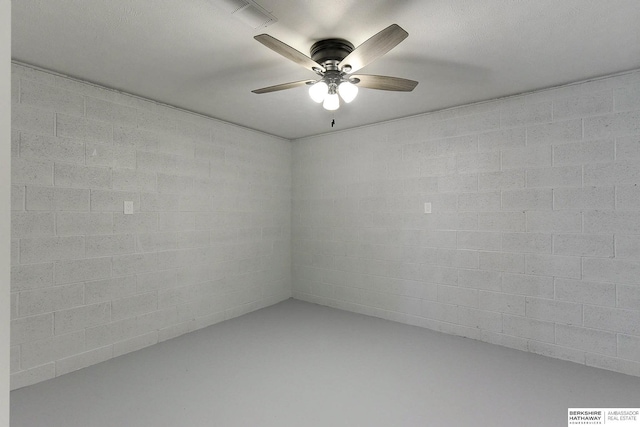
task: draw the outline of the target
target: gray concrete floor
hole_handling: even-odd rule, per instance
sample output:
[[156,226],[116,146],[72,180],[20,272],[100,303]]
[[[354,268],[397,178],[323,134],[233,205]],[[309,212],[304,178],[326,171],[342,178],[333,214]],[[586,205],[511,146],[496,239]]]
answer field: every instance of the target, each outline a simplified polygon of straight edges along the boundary
[[11,392],[11,427],[198,426],[294,426],[298,427],[455,426],[567,426],[567,407],[640,407],[640,378],[610,372],[396,323],[292,300],[51,380]]

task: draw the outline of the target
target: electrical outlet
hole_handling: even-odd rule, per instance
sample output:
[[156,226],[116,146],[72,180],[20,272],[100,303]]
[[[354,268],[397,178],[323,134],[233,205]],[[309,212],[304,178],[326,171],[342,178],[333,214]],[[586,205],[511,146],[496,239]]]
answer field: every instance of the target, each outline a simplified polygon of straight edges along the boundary
[[430,202],[425,202],[424,205],[424,213],[427,214],[432,213],[432,207]]
[[124,201],[124,214],[133,214],[133,201]]

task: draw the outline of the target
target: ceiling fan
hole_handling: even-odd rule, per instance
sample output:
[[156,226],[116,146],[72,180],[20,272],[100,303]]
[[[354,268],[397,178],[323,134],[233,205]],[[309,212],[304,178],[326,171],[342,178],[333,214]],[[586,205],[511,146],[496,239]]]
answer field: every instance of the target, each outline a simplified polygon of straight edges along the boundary
[[269,93],[309,85],[309,94],[316,103],[323,103],[323,107],[328,110],[335,110],[339,108],[341,97],[344,102],[349,103],[356,97],[359,87],[381,90],[407,92],[411,92],[419,82],[402,78],[386,76],[359,74],[352,74],[369,64],[392,49],[407,37],[408,33],[395,23],[374,35],[356,48],[349,41],[342,39],[324,39],[313,44],[310,50],[311,57],[307,56],[281,41],[267,34],[258,35],[254,37],[259,42],[286,58],[316,73],[321,78],[314,80],[304,80],[276,85],[251,91],[257,94]]

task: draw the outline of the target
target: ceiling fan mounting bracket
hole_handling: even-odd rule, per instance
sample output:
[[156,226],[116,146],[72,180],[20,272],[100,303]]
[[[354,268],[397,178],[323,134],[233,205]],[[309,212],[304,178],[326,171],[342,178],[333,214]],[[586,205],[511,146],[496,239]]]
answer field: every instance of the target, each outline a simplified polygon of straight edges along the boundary
[[[312,59],[319,64],[323,65],[327,70],[332,69],[337,70],[337,65],[354,50],[353,44],[346,40],[342,39],[324,39],[326,40],[321,40],[313,44],[310,50],[311,56]],[[325,62],[329,62],[329,68],[326,67]]]

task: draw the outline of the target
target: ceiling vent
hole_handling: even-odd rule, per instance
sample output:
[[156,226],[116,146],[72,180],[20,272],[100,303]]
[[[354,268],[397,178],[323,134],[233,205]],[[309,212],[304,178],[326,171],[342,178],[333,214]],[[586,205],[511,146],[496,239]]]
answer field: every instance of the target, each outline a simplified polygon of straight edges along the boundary
[[252,0],[210,0],[213,4],[228,13],[229,13],[235,18],[254,29],[264,28],[278,21],[276,20],[278,19]]

